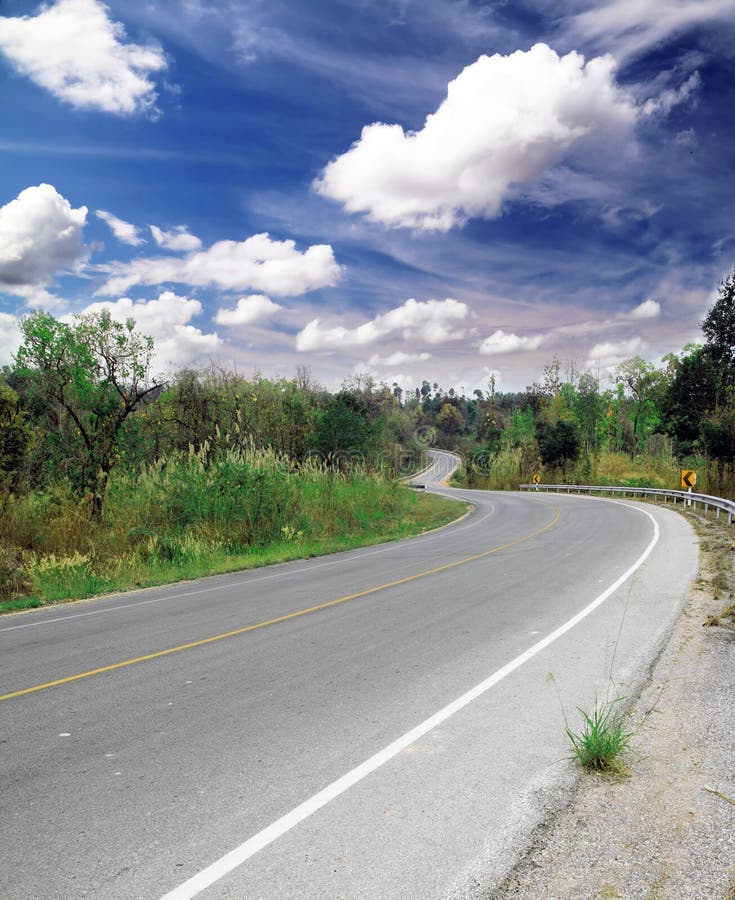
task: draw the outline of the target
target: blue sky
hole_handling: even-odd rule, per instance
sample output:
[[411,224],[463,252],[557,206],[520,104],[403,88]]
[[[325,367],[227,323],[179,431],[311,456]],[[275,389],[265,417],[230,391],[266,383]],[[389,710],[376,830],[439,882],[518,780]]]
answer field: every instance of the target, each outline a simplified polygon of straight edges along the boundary
[[606,378],[618,362],[637,354],[654,361],[700,337],[699,324],[735,261],[735,117],[735,4],[730,0],[648,0],[483,2],[479,0],[146,0],[59,0],[44,4],[2,0],[0,18],[0,363],[8,362],[18,342],[17,317],[43,307],[62,317],[107,306],[120,318],[131,316],[157,341],[159,370],[217,362],[247,374],[292,377],[301,364],[330,389],[357,371],[411,389],[424,378],[467,391],[486,386],[491,372],[502,390],[524,389],[554,355]]

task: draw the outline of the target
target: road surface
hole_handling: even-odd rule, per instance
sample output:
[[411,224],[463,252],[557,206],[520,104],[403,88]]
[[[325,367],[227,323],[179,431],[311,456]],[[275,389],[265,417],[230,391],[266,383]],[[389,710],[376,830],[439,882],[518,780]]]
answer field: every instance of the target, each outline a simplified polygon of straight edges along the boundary
[[[563,720],[610,690],[611,675],[620,691],[641,674],[676,617],[696,567],[696,539],[677,514],[646,505],[592,498],[437,489],[476,505],[463,521],[419,538],[311,560],[0,618],[0,894],[5,900],[57,898],[359,898],[476,897],[496,883],[537,822],[570,783]],[[437,486],[454,463],[438,452],[434,471],[421,475],[422,482]]]

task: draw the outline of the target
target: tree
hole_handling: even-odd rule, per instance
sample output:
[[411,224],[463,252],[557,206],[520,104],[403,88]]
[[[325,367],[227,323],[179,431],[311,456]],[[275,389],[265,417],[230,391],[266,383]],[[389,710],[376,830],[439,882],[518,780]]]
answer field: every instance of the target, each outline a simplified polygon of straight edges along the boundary
[[31,440],[31,430],[26,422],[24,414],[19,410],[17,393],[0,380],[0,509],[2,509],[9,494],[17,482],[19,471],[25,459],[27,450]]
[[616,381],[624,386],[625,391],[631,398],[633,402],[633,442],[632,455],[637,454],[639,447],[639,425],[642,420],[642,416],[647,405],[652,405],[655,398],[659,397],[662,380],[662,374],[652,365],[637,355],[621,363],[612,377]]
[[572,398],[572,407],[574,418],[580,429],[585,445],[585,449],[588,454],[598,448],[598,431],[600,422],[604,413],[605,399],[599,394],[599,382],[591,373],[587,372],[579,376],[577,389]]
[[358,461],[367,464],[376,449],[376,430],[368,420],[367,406],[363,398],[346,390],[342,390],[334,396],[328,394],[324,396],[316,413],[313,436],[314,448],[324,460],[328,461],[336,468],[347,468],[351,462]]
[[726,389],[735,385],[735,268],[732,274],[722,282],[718,298],[702,323],[702,329],[706,339],[706,349],[721,367],[722,386]]
[[436,424],[439,429],[447,435],[455,435],[462,428],[463,422],[462,416],[455,406],[449,403],[444,403],[441,407],[436,418]]
[[32,375],[48,404],[62,408],[71,419],[82,440],[85,453],[82,462],[82,488],[91,493],[93,514],[98,517],[101,512],[107,478],[114,465],[118,439],[125,421],[146,396],[161,386],[149,376],[153,352],[153,340],[137,332],[132,318],[122,324],[113,320],[107,309],[97,313],[75,316],[73,324],[63,323],[43,311],[27,317],[21,321],[23,342],[16,356],[16,366]]
[[715,408],[718,391],[718,376],[717,367],[711,354],[701,345],[687,344],[679,355],[669,354],[664,359],[668,366],[668,378],[663,396],[662,411],[665,431],[675,439],[677,450],[683,456],[696,450],[702,439],[702,424],[709,411]]
[[579,436],[575,425],[569,421],[561,419],[553,424],[549,424],[542,420],[538,422],[536,427],[539,452],[543,463],[551,467],[561,466],[565,478],[567,463],[577,459],[579,455]]
[[718,482],[721,489],[724,484],[724,471],[726,465],[732,467],[735,462],[735,396],[733,396],[728,404],[724,405],[715,413],[702,422],[702,436],[704,445],[708,458],[715,461],[717,465]]

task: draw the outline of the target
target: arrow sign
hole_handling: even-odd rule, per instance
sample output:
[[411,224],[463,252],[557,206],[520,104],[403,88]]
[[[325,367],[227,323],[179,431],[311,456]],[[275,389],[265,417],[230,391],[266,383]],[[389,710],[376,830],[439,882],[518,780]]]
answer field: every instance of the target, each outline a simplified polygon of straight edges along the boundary
[[681,470],[681,483],[682,487],[690,489],[696,485],[696,471],[692,470]]
[[541,481],[541,477],[540,474],[534,474],[532,478],[534,484],[538,485]]

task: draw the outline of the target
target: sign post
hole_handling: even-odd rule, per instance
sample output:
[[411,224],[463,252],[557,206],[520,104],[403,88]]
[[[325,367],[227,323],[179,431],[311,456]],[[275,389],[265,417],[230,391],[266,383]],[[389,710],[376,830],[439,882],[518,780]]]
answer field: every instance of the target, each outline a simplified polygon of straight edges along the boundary
[[[692,487],[696,485],[696,471],[681,469],[681,487],[687,489],[690,495],[692,492]],[[691,499],[687,499],[687,506],[691,507]]]
[[532,480],[535,486],[536,486],[536,490],[538,491],[539,487],[538,487],[541,481],[541,477],[540,474],[535,474],[532,476]]

